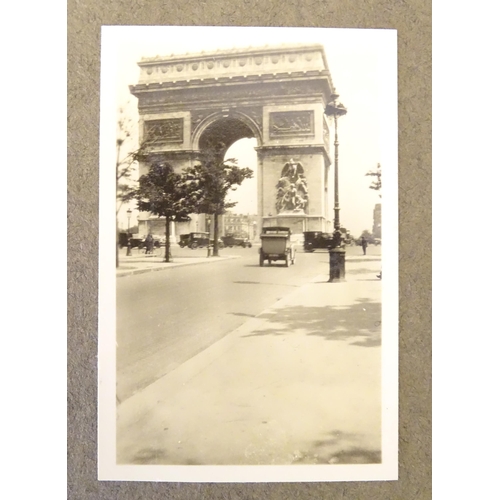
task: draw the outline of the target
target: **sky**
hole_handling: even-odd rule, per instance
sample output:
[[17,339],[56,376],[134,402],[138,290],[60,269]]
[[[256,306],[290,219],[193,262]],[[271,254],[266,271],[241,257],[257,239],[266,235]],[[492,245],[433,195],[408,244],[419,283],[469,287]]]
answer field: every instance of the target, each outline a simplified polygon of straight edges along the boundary
[[[124,106],[134,121],[137,117],[137,99],[130,94],[129,85],[136,84],[139,77],[138,61],[143,57],[164,56],[238,47],[257,47],[287,43],[321,43],[324,47],[331,75],[341,102],[349,112],[338,121],[339,151],[339,195],[341,224],[357,236],[365,229],[372,230],[374,205],[381,202],[380,193],[368,188],[374,178],[365,176],[366,172],[376,169],[377,164],[381,163],[383,173],[391,172],[396,175],[397,165],[387,163],[387,159],[397,157],[397,136],[388,138],[384,131],[396,128],[386,126],[388,118],[385,110],[394,108],[397,104],[395,56],[396,38],[391,30],[371,30],[314,28],[187,27],[103,27],[103,45],[114,58],[107,58],[115,67],[105,69],[116,76],[114,83],[114,95],[102,100],[102,106]],[[238,213],[256,213],[256,176],[246,181],[230,197],[239,204],[232,210]],[[254,168],[256,164],[255,139],[244,139],[232,145],[226,157],[237,157],[239,166]],[[332,163],[329,191],[333,209],[333,167]],[[119,220],[126,227],[126,207],[122,207]],[[333,129],[331,130],[331,154],[333,162]],[[135,222],[136,210],[130,224]]]

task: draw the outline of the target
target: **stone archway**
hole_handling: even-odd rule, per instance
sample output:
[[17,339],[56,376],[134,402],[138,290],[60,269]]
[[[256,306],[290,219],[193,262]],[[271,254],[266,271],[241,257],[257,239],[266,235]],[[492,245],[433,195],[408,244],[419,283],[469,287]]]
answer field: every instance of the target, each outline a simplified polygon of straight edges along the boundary
[[[178,170],[193,164],[201,151],[218,141],[226,150],[240,138],[253,137],[257,140],[258,215],[261,225],[283,225],[291,227],[294,232],[309,230],[325,231],[328,227],[328,173],[331,162],[329,154],[330,133],[329,125],[324,116],[324,109],[333,91],[333,86],[323,47],[316,44],[229,50],[178,56],[147,58],[139,61],[140,73],[139,83],[130,87],[131,93],[138,98],[140,138],[155,137],[155,154],[160,154]],[[301,179],[284,178],[283,173],[287,166],[301,166]],[[283,190],[287,180],[286,203],[282,203],[284,195]],[[145,173],[146,165],[140,165],[140,174]]]

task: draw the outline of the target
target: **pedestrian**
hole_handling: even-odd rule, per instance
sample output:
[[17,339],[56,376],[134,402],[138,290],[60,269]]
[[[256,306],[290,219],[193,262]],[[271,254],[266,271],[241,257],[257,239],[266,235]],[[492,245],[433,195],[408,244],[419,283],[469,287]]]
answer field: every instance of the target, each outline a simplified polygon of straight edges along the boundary
[[368,245],[368,243],[365,237],[361,237],[361,245],[363,250],[363,254],[366,255],[366,249]]
[[149,233],[145,240],[146,250],[145,254],[152,254],[153,252],[153,246],[154,242],[151,233]]

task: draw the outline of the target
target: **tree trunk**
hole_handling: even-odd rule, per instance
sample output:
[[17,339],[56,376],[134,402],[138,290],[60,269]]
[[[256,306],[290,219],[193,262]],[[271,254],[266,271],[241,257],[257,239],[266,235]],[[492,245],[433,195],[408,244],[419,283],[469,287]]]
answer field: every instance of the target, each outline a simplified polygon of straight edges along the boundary
[[166,228],[165,235],[166,233],[165,253],[165,262],[170,262],[170,224],[171,220],[170,216],[166,216]]
[[219,250],[218,236],[219,232],[218,223],[218,215],[214,213],[214,221],[213,225],[214,229],[214,239],[213,256],[219,256],[218,250]]

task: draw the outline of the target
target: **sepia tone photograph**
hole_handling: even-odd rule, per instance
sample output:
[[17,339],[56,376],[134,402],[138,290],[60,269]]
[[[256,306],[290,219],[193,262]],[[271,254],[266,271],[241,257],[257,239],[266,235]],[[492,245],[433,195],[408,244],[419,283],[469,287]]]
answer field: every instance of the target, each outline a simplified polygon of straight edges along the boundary
[[397,31],[318,28],[298,28],[107,26],[102,29],[100,164],[99,317],[99,480],[236,482],[397,480],[398,398]]

